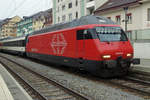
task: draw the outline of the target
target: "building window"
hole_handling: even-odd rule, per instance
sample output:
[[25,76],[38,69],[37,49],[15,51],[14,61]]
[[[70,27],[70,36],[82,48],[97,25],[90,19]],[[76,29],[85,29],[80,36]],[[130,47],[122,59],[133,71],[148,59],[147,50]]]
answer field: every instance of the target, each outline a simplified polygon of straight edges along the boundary
[[128,24],[132,24],[132,14],[130,13],[128,14],[127,15]]
[[68,8],[72,8],[72,3],[69,3],[68,6]]
[[76,6],[78,6],[78,0],[76,0]]
[[78,19],[78,12],[76,12],[76,19]]
[[147,13],[148,17],[148,21],[150,21],[150,8],[148,8],[148,12]]
[[62,10],[65,10],[65,5],[63,5],[62,8]]
[[63,15],[62,17],[62,21],[65,22],[66,20],[66,15]]
[[106,17],[109,19],[111,19],[111,17]]
[[58,8],[58,13],[59,11],[59,6]]
[[41,18],[42,23],[44,20],[44,18]]
[[89,14],[91,15],[93,13],[94,9],[89,9]]
[[72,21],[72,13],[70,13],[69,16],[69,21]]
[[116,22],[117,24],[121,24],[121,16],[119,15],[117,16],[116,17]]
[[58,17],[58,24],[60,21],[60,17]]

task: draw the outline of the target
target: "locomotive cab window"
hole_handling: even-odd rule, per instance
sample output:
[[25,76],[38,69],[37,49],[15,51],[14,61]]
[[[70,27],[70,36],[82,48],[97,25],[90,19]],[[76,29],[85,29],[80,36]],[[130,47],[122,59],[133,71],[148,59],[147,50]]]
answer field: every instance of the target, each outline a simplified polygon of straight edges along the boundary
[[101,42],[106,42],[121,41],[128,41],[127,37],[124,31],[119,27],[95,27],[95,30],[98,35],[99,38]]
[[88,30],[78,30],[77,33],[77,40],[90,39],[92,39],[92,34],[90,30],[91,29],[86,29]]
[[83,40],[84,39],[83,36],[84,30],[78,30],[77,33],[77,40]]

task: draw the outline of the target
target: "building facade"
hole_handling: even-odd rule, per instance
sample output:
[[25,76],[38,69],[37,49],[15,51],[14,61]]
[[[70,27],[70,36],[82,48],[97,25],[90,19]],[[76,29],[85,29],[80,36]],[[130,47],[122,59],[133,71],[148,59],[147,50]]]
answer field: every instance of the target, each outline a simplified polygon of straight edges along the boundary
[[118,24],[125,30],[127,30],[127,34],[130,39],[134,41],[149,41],[150,39],[150,0],[109,0],[108,2],[101,6],[97,9],[94,11],[95,15],[102,16],[106,17],[114,21]]
[[0,39],[3,38],[2,35],[2,20],[0,20]]
[[33,31],[39,30],[52,24],[52,9],[49,9],[45,11],[42,11],[33,15]]
[[52,9],[49,9],[45,11],[47,12],[47,13],[45,17],[44,27],[45,27],[49,26],[53,24],[53,18],[52,13]]
[[17,23],[17,36],[20,36],[30,34],[33,32],[32,21],[32,17],[34,16],[27,16],[29,17],[26,16],[25,15],[21,21]]
[[39,30],[52,24],[52,9],[49,9],[45,11],[41,11],[37,13],[30,16],[24,16],[22,20],[21,21],[17,23],[17,36],[20,36],[30,34],[34,31]]
[[38,13],[33,15],[33,20],[32,18],[33,22],[33,31],[39,30],[43,28],[44,26],[45,19],[44,14],[42,11]]
[[70,21],[74,19],[80,18],[80,17],[92,14],[95,9],[106,2],[108,0],[53,0],[53,24],[57,24],[58,23]]
[[8,18],[4,20],[3,21],[3,22],[1,26],[1,35],[3,38],[8,37],[16,37],[17,33],[17,28],[16,23],[20,21],[22,19],[18,16],[16,16],[12,18]]

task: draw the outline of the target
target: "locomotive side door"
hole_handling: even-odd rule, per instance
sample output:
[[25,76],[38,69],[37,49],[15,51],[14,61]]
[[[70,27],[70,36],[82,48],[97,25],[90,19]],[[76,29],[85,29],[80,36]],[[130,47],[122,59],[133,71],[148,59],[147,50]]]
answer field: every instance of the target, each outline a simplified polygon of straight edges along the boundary
[[86,30],[77,30],[76,39],[77,37],[77,43],[76,41],[77,45],[76,48],[77,46],[76,53],[78,61],[78,62],[81,66],[83,64],[83,60],[85,55],[85,41],[84,37],[85,39],[84,35],[84,31]]

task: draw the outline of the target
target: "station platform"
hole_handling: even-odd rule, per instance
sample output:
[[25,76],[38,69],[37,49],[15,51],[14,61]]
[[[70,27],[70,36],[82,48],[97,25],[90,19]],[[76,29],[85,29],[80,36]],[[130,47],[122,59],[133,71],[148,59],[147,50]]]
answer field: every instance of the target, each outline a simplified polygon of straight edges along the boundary
[[33,100],[28,94],[19,84],[11,75],[0,63],[0,100]]
[[0,94],[1,100],[14,100],[8,88],[1,75],[0,76]]

